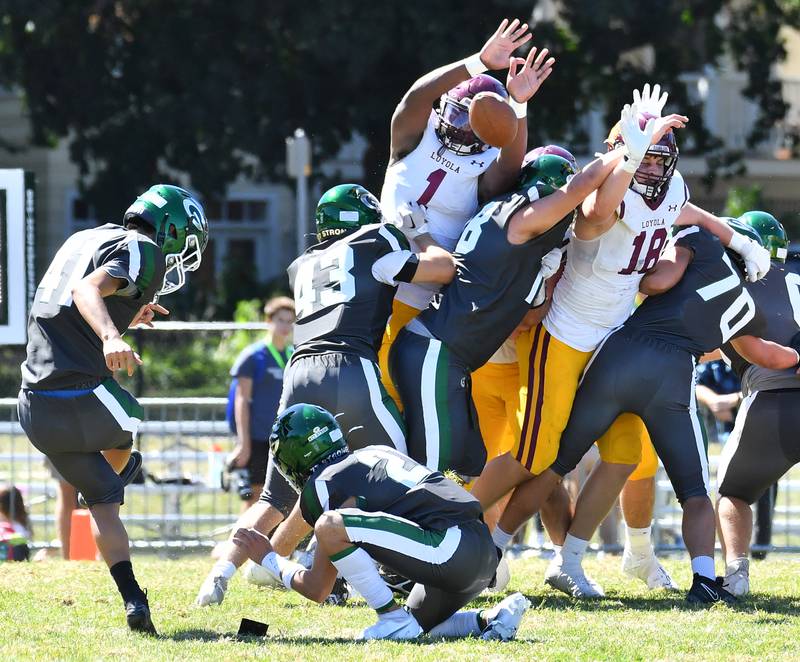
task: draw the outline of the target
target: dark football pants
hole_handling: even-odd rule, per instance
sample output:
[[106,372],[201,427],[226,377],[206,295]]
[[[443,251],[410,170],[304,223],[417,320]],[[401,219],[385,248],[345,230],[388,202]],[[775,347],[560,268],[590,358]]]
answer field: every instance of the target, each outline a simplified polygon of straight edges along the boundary
[[108,379],[93,389],[45,391],[20,390],[18,397],[18,413],[20,424],[33,445],[48,457],[59,474],[79,491],[90,506],[99,503],[123,503],[124,487],[120,478],[99,451],[130,448],[143,415],[143,410],[135,398],[112,379]]
[[408,608],[426,632],[445,620],[483,591],[492,580],[498,563],[497,551],[487,527],[482,521],[474,520],[442,531],[424,529],[410,520],[383,512],[368,512],[353,508],[336,510],[342,517],[349,539],[364,550],[375,560],[404,577],[416,582],[406,602]]
[[722,451],[718,473],[718,493],[722,496],[738,498],[749,504],[756,502],[767,490],[795,464],[800,461],[800,389],[782,389],[766,391],[756,391],[745,397],[738,411],[734,428]]
[[[406,454],[405,428],[402,418],[395,404],[382,385],[377,364],[365,358],[350,354],[333,352],[294,358],[285,371],[279,412],[297,403],[308,403],[323,407],[336,417],[350,449],[355,450],[371,445],[387,445]],[[297,493],[280,473],[270,454],[263,491],[259,500],[270,504],[287,516],[297,500]]]
[[487,457],[478,422],[478,417],[471,395],[471,372],[438,340],[425,337],[403,328],[392,346],[389,359],[391,377],[401,397],[407,428],[408,456],[432,469],[441,471],[452,470],[466,479],[480,475]]
[[691,497],[708,495],[708,467],[706,445],[696,408],[694,370],[696,360],[691,354],[672,345],[655,340],[624,327],[610,334],[598,348],[587,366],[577,392],[568,424],[562,435],[558,455],[551,468],[562,476],[575,468],[592,443],[608,429],[620,413],[629,412],[640,416],[648,429],[656,452],[664,465],[680,503]]

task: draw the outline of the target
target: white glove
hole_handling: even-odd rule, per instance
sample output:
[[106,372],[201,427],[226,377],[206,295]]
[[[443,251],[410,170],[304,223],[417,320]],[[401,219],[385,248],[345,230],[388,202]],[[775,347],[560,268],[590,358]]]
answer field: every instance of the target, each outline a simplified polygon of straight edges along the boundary
[[626,104],[621,112],[620,125],[620,130],[627,154],[623,170],[629,173],[635,173],[650,147],[655,130],[655,119],[651,118],[647,122],[644,129],[640,128],[638,116],[639,112],[638,106]]
[[650,84],[646,82],[641,93],[635,89],[633,93],[633,103],[639,108],[639,112],[653,115],[655,117],[661,117],[663,109],[668,99],[668,93],[660,94],[661,90],[659,83],[654,85],[651,92]]
[[755,282],[764,277],[769,270],[771,265],[769,251],[754,241],[734,231],[728,246],[739,254],[743,258],[747,275],[748,282]]
[[555,274],[560,267],[563,254],[562,248],[556,247],[543,256],[541,263],[540,274],[545,281]]
[[199,606],[208,606],[214,604],[221,604],[224,598],[225,592],[227,588],[228,581],[225,577],[216,574],[212,571],[206,578],[200,588],[197,596],[195,602]]
[[408,239],[412,240],[420,235],[428,232],[428,227],[425,212],[425,208],[416,202],[409,202],[398,206],[395,224],[403,233]]
[[274,551],[268,553],[261,562],[261,566],[265,568],[275,579],[282,582],[287,589],[292,590],[291,581],[293,577],[297,572],[306,569],[301,565],[278,555]]

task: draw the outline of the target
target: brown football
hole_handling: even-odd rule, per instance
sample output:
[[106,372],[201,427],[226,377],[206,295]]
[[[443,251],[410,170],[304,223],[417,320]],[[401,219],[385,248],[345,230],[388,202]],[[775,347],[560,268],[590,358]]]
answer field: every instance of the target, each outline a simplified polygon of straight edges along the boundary
[[469,107],[469,119],[471,128],[483,142],[496,147],[503,147],[508,145],[514,140],[517,130],[517,118],[513,110],[504,98],[494,92],[479,92],[472,100]]

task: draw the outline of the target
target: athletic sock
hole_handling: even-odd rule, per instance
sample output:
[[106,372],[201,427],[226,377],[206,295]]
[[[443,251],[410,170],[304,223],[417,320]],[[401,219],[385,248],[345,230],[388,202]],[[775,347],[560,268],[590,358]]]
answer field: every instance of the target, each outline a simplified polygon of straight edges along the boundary
[[221,576],[229,580],[235,573],[237,569],[234,563],[226,560],[219,560],[214,565],[211,572],[212,576]]
[[711,580],[715,580],[715,570],[714,559],[709,556],[698,556],[691,559],[691,565],[693,573],[696,573]]
[[625,525],[625,547],[629,549],[634,555],[641,556],[647,556],[652,553],[651,532],[651,525],[644,528],[633,528]]
[[578,538],[568,533],[561,551],[561,556],[563,560],[563,566],[579,566],[587,548],[589,541]]
[[459,638],[480,634],[482,629],[479,619],[480,610],[470,610],[457,612],[441,623],[430,630],[429,636],[434,637]]
[[496,546],[502,551],[504,551],[511,541],[513,537],[514,533],[508,533],[500,528],[499,524],[495,526],[495,527],[492,533],[492,538]]
[[370,607],[381,613],[394,605],[393,593],[379,574],[374,562],[366,551],[353,545],[329,558],[340,574],[365,600]]
[[125,603],[135,600],[147,599],[139,585],[134,575],[131,562],[127,561],[121,561],[112,566],[109,570]]

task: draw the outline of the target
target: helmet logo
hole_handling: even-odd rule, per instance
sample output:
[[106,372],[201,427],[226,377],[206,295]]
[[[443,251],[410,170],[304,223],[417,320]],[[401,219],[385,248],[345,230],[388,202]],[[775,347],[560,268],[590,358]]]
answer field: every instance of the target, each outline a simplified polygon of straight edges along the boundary
[[310,442],[315,440],[319,437],[326,433],[329,429],[327,426],[323,427],[318,426],[313,429],[312,434],[309,435],[308,440]]
[[203,211],[192,198],[184,198],[183,205],[187,215],[191,220],[192,224],[196,227],[198,231],[203,232],[205,231],[207,225]]
[[368,193],[362,193],[359,198],[363,204],[372,209],[376,211],[380,211],[380,207],[378,202],[375,197]]

